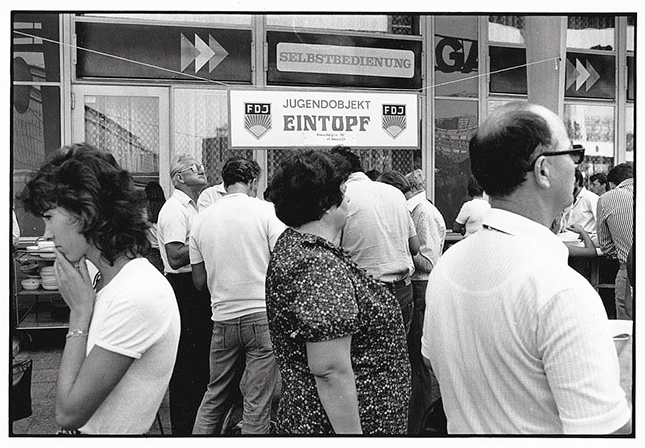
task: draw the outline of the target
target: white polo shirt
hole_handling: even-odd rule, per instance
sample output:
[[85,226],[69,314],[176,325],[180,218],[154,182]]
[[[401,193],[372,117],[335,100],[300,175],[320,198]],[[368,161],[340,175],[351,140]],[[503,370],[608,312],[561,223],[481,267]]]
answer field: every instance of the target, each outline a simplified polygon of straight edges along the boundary
[[583,187],[576,198],[570,210],[567,212],[566,217],[567,225],[579,224],[587,233],[596,235],[597,231],[597,205],[599,196]]
[[439,382],[450,434],[606,434],[621,428],[630,419],[630,410],[619,383],[620,375],[618,360],[604,307],[597,293],[585,279],[567,265],[568,252],[565,246],[549,229],[522,216],[494,208],[485,216],[483,229],[446,251],[430,274],[422,341],[422,355],[429,359]]
[[276,216],[273,204],[241,193],[233,193],[225,196],[198,215],[195,219],[190,239],[190,257],[192,265],[204,262],[207,275],[208,288],[211,294],[212,317],[213,321],[223,321],[266,310],[265,293],[265,283],[270,254],[277,239],[286,227]]
[[407,208],[405,196],[396,188],[387,184],[370,180],[364,173],[357,172],[351,174],[346,184],[347,188],[345,193],[349,199],[347,222],[343,230],[342,247],[347,250],[358,266],[364,269],[376,279],[385,282],[392,282],[406,277],[414,273],[414,266],[409,247],[409,238],[417,235],[413,220]]
[[174,189],[172,196],[166,202],[162,207],[159,213],[157,227],[157,236],[160,253],[164,266],[164,273],[189,273],[192,271],[190,263],[175,269],[172,268],[169,263],[165,245],[172,242],[179,242],[188,246],[190,233],[195,216],[198,214],[198,210],[193,200],[185,193],[178,189]]

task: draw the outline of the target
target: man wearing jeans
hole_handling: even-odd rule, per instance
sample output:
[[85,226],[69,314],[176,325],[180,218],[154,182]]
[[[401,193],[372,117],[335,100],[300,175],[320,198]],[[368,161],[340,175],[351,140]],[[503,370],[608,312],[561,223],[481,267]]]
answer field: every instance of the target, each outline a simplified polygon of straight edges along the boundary
[[348,218],[342,234],[341,245],[349,253],[356,264],[385,285],[396,298],[401,307],[402,315],[407,334],[410,330],[413,313],[413,292],[411,278],[414,268],[412,256],[417,254],[420,246],[413,220],[407,208],[406,199],[402,192],[391,185],[373,181],[365,175],[359,158],[348,147],[336,146],[331,151],[343,157],[351,173],[346,183],[347,188],[345,193],[349,200]]
[[[286,226],[277,219],[272,204],[256,198],[260,168],[255,161],[237,157],[228,160],[221,171],[227,194],[196,217],[190,239],[190,256],[194,282],[198,289],[208,288],[211,294],[213,328],[210,359],[210,381],[196,417],[193,434],[219,434],[228,408],[239,387],[244,400],[242,434],[265,434],[269,433],[271,403],[278,375],[266,317],[265,290],[265,279],[271,251],[277,239]],[[239,379],[240,366],[243,373]]]

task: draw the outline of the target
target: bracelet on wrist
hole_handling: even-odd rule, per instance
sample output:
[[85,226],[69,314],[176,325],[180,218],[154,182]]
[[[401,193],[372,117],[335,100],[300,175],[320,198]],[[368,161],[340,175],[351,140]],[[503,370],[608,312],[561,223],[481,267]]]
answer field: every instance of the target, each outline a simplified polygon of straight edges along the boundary
[[76,337],[80,337],[87,338],[89,333],[85,330],[81,329],[75,329],[73,330],[69,330],[67,334],[66,335],[66,339],[68,339]]

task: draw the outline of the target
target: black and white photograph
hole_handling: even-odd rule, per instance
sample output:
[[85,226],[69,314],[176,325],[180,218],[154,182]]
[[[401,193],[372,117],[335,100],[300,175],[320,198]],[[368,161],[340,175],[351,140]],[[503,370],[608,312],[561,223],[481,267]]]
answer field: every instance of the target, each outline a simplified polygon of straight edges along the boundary
[[5,317],[10,374],[5,403],[8,444],[62,443],[70,436],[126,437],[125,443],[211,444],[210,437],[224,438],[224,445],[361,443],[418,445],[432,443],[496,446],[513,443],[633,444],[642,430],[637,424],[636,234],[637,24],[639,6],[632,2],[455,4],[456,12],[433,2],[331,2],[319,5],[248,2],[146,5],[99,5],[10,3],[3,16],[9,28],[6,141],[8,246]]

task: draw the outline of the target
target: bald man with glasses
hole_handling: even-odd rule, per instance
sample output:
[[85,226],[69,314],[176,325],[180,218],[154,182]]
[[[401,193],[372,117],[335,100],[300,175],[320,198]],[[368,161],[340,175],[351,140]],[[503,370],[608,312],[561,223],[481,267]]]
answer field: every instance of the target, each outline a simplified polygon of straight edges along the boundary
[[432,368],[439,382],[450,434],[603,434],[631,432],[631,412],[620,383],[620,368],[605,309],[600,298],[589,282],[568,266],[568,249],[549,228],[552,222],[573,201],[574,169],[584,158],[583,148],[572,147],[562,120],[545,107],[523,102],[513,102],[496,109],[480,127],[470,142],[471,171],[490,197],[491,209],[483,219],[483,229],[445,252],[429,276],[421,351],[427,365]]

